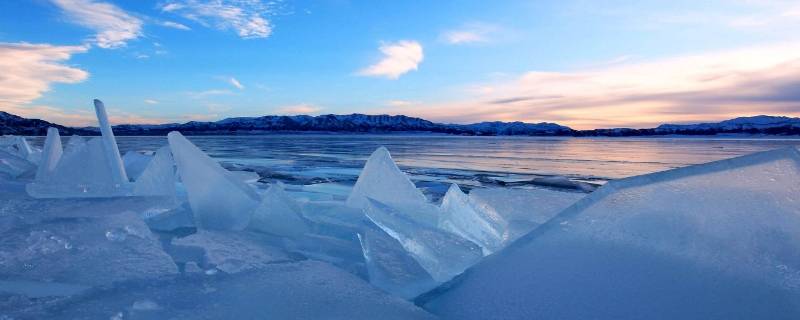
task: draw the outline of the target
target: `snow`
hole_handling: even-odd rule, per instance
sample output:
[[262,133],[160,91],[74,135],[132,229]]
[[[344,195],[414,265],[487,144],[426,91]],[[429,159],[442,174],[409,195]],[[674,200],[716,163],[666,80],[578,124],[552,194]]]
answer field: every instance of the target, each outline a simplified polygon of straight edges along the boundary
[[496,216],[492,210],[483,210],[486,209],[475,205],[466,194],[464,194],[456,184],[452,184],[442,200],[441,209],[442,213],[439,222],[439,228],[443,230],[451,232],[475,243],[481,246],[485,255],[497,250],[502,247],[506,225],[502,218]]
[[47,181],[51,176],[63,153],[61,138],[57,129],[55,128],[48,128],[41,159],[38,166],[35,179],[39,181]]
[[293,199],[288,196],[281,185],[274,184],[269,187],[259,205],[255,210],[250,221],[249,229],[286,237],[298,237],[308,232],[308,226],[302,216],[302,212],[300,206]]
[[347,205],[362,208],[368,205],[368,197],[378,201],[390,204],[409,204],[426,202],[426,198],[397,166],[393,160],[388,150],[383,146],[374,151],[367,161],[356,183],[347,200]]
[[370,199],[365,212],[368,218],[385,232],[400,243],[405,250],[437,281],[442,282],[450,279],[478,261],[483,255],[480,247],[473,243],[456,235],[420,224],[409,218],[411,214],[403,212],[404,208],[394,208],[374,200]]
[[249,224],[252,212],[259,205],[260,197],[252,188],[223,168],[218,163],[203,152],[178,132],[171,132],[168,136],[169,145],[176,163],[178,174],[186,189],[189,202],[195,217],[198,227],[210,229],[233,230],[242,230]]
[[602,187],[505,249],[489,257],[453,281],[416,300],[425,308],[447,319],[732,319],[797,319],[800,312],[800,210],[800,151],[790,148],[759,153],[732,159],[613,181]]

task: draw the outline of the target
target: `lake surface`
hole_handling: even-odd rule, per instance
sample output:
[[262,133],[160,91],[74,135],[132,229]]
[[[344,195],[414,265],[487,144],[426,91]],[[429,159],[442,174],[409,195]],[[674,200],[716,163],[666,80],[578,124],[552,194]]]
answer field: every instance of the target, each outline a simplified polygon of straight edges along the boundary
[[[369,154],[381,145],[387,147],[402,169],[410,173],[415,181],[432,181],[455,182],[465,185],[482,185],[496,183],[511,185],[537,177],[555,175],[568,177],[574,180],[592,182],[601,184],[608,180],[648,173],[733,157],[759,151],[800,145],[800,139],[681,137],[609,138],[533,137],[480,137],[417,135],[299,135],[231,136],[208,136],[188,137],[192,142],[231,169],[256,171],[267,180],[279,180],[293,184],[312,184],[330,182],[346,183],[354,181]],[[122,154],[131,150],[153,150],[167,144],[166,137],[117,137]],[[40,146],[43,142],[43,137],[34,137],[31,142]]]

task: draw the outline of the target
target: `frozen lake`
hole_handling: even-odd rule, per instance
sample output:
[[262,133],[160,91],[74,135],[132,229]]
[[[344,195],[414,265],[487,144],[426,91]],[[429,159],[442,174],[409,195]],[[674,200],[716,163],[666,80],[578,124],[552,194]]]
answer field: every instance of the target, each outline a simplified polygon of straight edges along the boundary
[[[547,137],[476,137],[421,135],[298,135],[238,136],[194,136],[188,138],[213,157],[229,165],[229,168],[253,169],[269,179],[279,180],[292,184],[309,184],[325,182],[354,182],[367,157],[379,146],[386,146],[403,170],[407,171],[415,181],[440,181],[471,185],[498,183],[513,186],[536,177],[554,175],[564,176],[577,180],[600,183],[605,181],[738,156],[754,152],[792,146],[800,146],[800,138],[681,137],[593,138]],[[166,137],[117,137],[121,153],[131,150],[154,150],[166,144]],[[42,146],[44,136],[29,139],[37,146]]]

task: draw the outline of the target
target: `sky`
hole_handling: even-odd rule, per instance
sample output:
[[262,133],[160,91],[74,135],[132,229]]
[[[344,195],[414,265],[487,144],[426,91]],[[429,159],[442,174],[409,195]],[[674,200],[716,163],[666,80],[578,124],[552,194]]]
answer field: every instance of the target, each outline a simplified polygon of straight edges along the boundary
[[91,99],[99,98],[108,105],[111,123],[158,123],[219,120],[227,117],[302,114],[403,114],[448,123],[495,121],[554,122],[577,129],[621,127],[651,127],[663,123],[690,123],[764,114],[800,117],[800,0],[752,0],[596,1],[590,0],[420,1],[276,0],[0,0],[0,111],[74,126],[95,125]]

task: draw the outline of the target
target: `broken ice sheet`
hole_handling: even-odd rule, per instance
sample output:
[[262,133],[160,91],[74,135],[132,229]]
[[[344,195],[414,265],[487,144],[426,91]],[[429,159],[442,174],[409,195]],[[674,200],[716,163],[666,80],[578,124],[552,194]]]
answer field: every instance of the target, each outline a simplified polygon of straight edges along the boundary
[[800,151],[792,148],[754,154],[732,159],[613,181],[600,188],[526,236],[472,268],[459,279],[419,299],[418,303],[447,319],[583,319],[587,318],[606,319],[797,319],[800,315],[800,221],[800,172]]
[[205,255],[198,261],[194,261],[199,265],[206,268],[215,268],[229,274],[266,268],[270,264],[291,261],[286,252],[278,247],[267,238],[255,233],[248,232],[214,231],[199,231],[198,233],[172,241],[172,246],[168,247],[168,252],[185,250],[185,247],[200,247]]
[[179,175],[188,195],[188,200],[195,216],[195,221],[200,228],[227,230],[240,230],[245,228],[250,221],[251,214],[260,202],[260,198],[253,188],[242,181],[223,168],[214,160],[189,141],[178,132],[171,132],[168,136],[169,145],[176,164]]
[[[114,283],[135,280],[154,280],[172,276],[177,273],[177,269],[171,258],[164,252],[156,239],[135,212],[129,211],[121,213],[67,218],[43,217],[40,223],[30,224],[17,223],[16,227],[0,233],[0,274],[11,279],[34,281],[53,281],[63,283],[96,286],[107,286]],[[113,233],[123,238],[111,242],[106,233]]]
[[410,205],[416,203],[424,203],[428,201],[422,193],[397,166],[393,160],[388,150],[383,146],[374,151],[367,161],[360,175],[347,200],[347,205],[362,208],[368,205],[367,197],[388,204],[395,204]]
[[494,221],[493,225],[506,224],[507,229],[503,240],[506,244],[529,232],[550,219],[586,195],[586,193],[561,191],[540,188],[524,189],[494,188],[477,188],[470,191],[469,196],[469,201],[479,212],[483,212]]
[[477,262],[483,255],[480,246],[454,234],[421,224],[409,218],[413,213],[403,212],[404,208],[395,208],[368,198],[369,203],[365,209],[366,216],[385,232],[398,241],[421,266],[437,281],[441,282],[446,281],[462,272],[467,268]]
[[248,228],[254,230],[287,237],[299,237],[306,233],[309,229],[307,224],[302,216],[302,212],[300,207],[295,200],[288,196],[280,184],[272,184],[264,194],[260,204],[253,213]]
[[398,241],[381,230],[375,230],[366,227],[358,236],[362,248],[370,283],[380,289],[406,299],[411,299],[435,287],[439,284],[409,254]]
[[442,200],[441,208],[442,212],[439,221],[439,228],[458,235],[475,243],[481,246],[486,255],[501,248],[504,242],[506,223],[494,210],[489,210],[485,207],[476,206],[468,196],[462,192],[456,184],[452,184]]

